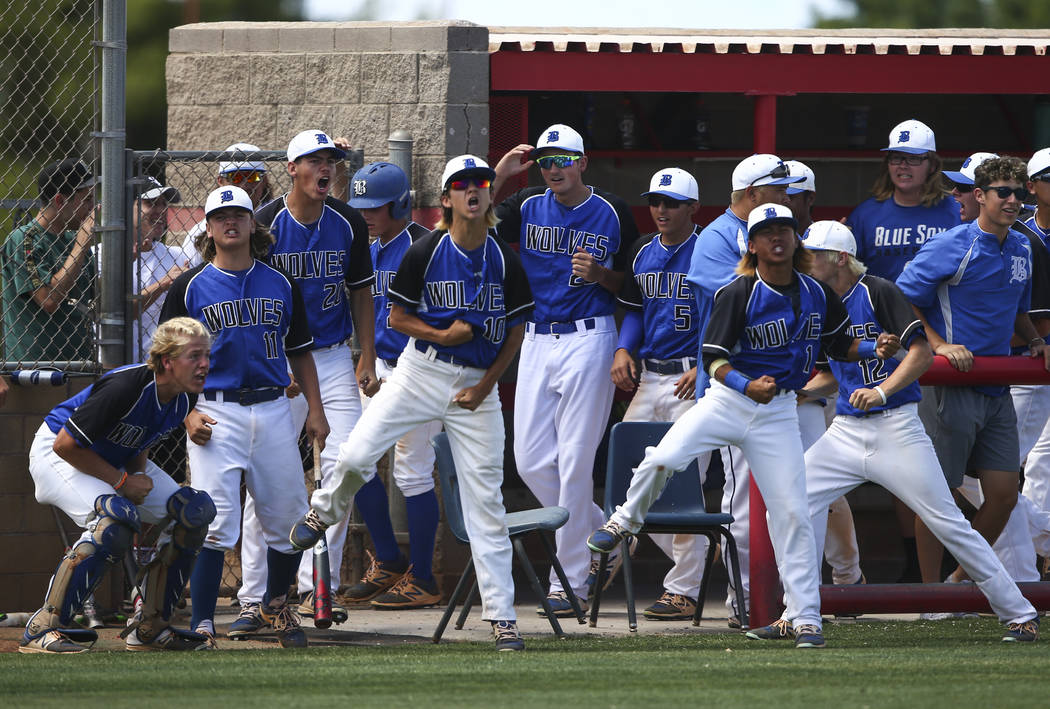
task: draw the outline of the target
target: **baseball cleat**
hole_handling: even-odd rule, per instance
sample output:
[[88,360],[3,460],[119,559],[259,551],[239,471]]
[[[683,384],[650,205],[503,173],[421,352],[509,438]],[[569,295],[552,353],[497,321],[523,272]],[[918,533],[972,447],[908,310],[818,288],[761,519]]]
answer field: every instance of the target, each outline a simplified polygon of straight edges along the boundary
[[370,560],[370,566],[360,581],[348,587],[342,595],[345,603],[365,603],[369,601],[395,586],[408,570],[409,565],[404,556],[392,561],[383,561],[376,559],[371,552],[366,552]]
[[[624,564],[624,558],[619,548],[608,555],[606,574],[600,588],[604,591],[610,587]],[[588,601],[594,596],[600,565],[600,558],[592,558],[586,583]],[[638,538],[632,535],[628,540],[629,554],[633,557],[638,545]]]
[[140,638],[138,628],[131,632],[126,639],[126,650],[131,651],[194,651],[208,648],[210,639],[207,635],[186,631],[179,631],[169,626],[160,631],[153,639],[147,641]]
[[256,602],[249,602],[241,605],[240,613],[230,626],[226,634],[230,639],[244,639],[248,636],[266,627],[267,623],[262,617],[261,612],[261,604]]
[[665,590],[659,599],[643,611],[643,616],[651,620],[691,620],[696,610],[696,601],[682,594],[676,594]]
[[[547,598],[548,603],[554,616],[559,617],[575,617],[575,612],[570,601],[567,593],[563,590],[550,592]],[[577,601],[580,606],[582,612],[586,613],[588,609],[588,602],[578,597]],[[542,604],[537,607],[537,614],[546,617],[546,612]]]
[[57,654],[73,654],[86,652],[88,648],[73,642],[58,630],[53,629],[31,638],[23,637],[18,646],[18,652],[27,654],[34,653]]
[[730,629],[741,629],[742,625],[738,616],[736,615],[730,615],[727,620],[727,624]]
[[821,630],[818,626],[810,624],[803,624],[794,628],[793,631],[795,638],[795,647],[801,649],[811,649],[824,648],[826,644]]
[[284,597],[280,597],[282,601],[278,607],[266,606],[261,606],[262,617],[273,627],[282,648],[298,648],[307,647],[308,641],[305,632],[301,627],[299,615],[287,603],[283,602]]
[[[302,597],[297,609],[299,615],[305,617],[313,618],[315,613],[314,604],[314,592],[311,590]],[[348,620],[348,613],[347,609],[333,602],[332,605],[332,621],[336,624],[342,624]]]
[[322,537],[329,526],[320,519],[315,510],[312,509],[294,525],[289,534],[289,541],[296,550],[304,550],[312,548]]
[[410,569],[389,591],[380,595],[371,601],[371,606],[377,609],[386,610],[421,608],[438,604],[441,600],[441,595],[435,580],[425,581],[413,576]]
[[593,551],[599,553],[611,553],[617,549],[624,540],[634,536],[632,533],[618,523],[610,519],[600,528],[592,533],[587,540],[587,546]]
[[496,649],[501,652],[506,651],[523,651],[525,648],[524,642],[519,632],[515,621],[492,621],[492,630],[495,641]]
[[1018,623],[1010,623],[1002,638],[1002,642],[1032,642],[1037,640],[1038,636],[1040,621],[1038,616],[1029,620]]
[[769,625],[749,630],[745,632],[745,636],[750,639],[770,640],[783,639],[794,637],[795,633],[790,624],[786,619],[781,618]]

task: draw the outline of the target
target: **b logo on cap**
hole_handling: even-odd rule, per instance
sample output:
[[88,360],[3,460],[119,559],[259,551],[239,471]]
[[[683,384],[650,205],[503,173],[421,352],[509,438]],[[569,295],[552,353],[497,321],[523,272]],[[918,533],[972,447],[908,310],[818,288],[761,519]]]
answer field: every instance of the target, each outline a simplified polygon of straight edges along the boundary
[[776,208],[770,207],[765,209],[765,217],[768,219],[776,218],[777,216]]
[[969,166],[971,162],[971,158],[969,156],[964,162],[961,167],[961,168],[965,168]]
[[234,197],[232,190],[225,190],[220,193],[220,203],[224,203],[233,201]]
[[662,174],[660,179],[659,186],[668,186],[672,184],[672,174]]
[[476,162],[473,158],[465,158],[463,162],[464,168],[473,168],[477,167]]
[[906,130],[902,130],[899,135],[898,140],[899,143],[904,143],[910,141],[910,131]]
[[548,143],[557,142],[559,139],[559,131],[548,131],[547,141]]
[[366,194],[367,184],[367,180],[355,180],[353,183],[353,188],[355,196],[360,196]]
[[318,133],[314,135],[319,145],[326,145],[330,143],[327,137],[324,133]]

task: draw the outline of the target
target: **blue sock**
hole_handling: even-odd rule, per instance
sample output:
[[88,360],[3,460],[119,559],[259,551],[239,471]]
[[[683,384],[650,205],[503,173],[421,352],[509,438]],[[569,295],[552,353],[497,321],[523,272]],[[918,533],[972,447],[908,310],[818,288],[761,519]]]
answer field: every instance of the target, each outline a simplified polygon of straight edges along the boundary
[[192,603],[191,629],[197,628],[201,621],[214,619],[217,598],[223,570],[225,551],[202,547],[191,575],[190,583]]
[[435,491],[432,489],[426,492],[406,498],[407,519],[409,534],[410,559],[413,567],[412,573],[414,577],[427,581],[433,580],[432,565],[437,528],[439,520],[439,507]]
[[268,605],[272,599],[287,595],[291,585],[295,583],[300,562],[303,552],[283,553],[267,547],[267,571],[266,592],[263,602]]
[[359,489],[355,496],[354,500],[372,539],[376,552],[377,559],[381,561],[396,561],[401,555],[392,526],[389,511],[388,497],[385,488],[377,475]]

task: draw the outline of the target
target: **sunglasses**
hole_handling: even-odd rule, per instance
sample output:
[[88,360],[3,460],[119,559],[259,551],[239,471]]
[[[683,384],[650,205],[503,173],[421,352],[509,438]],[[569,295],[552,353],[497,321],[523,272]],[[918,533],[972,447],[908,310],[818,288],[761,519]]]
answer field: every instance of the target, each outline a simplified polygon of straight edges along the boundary
[[575,162],[580,160],[583,157],[579,155],[552,155],[542,157],[535,159],[541,169],[550,169],[554,166],[561,168],[565,168],[570,166]]
[[1031,180],[1035,181],[1050,182],[1050,173],[1045,173],[1032,177]]
[[254,184],[262,181],[264,173],[257,171],[235,171],[226,175],[226,179],[234,185],[239,185],[247,183]]
[[1027,190],[1023,187],[1013,188],[1006,186],[996,186],[994,187],[988,186],[980,188],[986,193],[993,192],[997,194],[1000,199],[1008,199],[1010,195],[1014,195],[1019,201],[1023,201],[1027,196]]
[[754,183],[760,180],[768,178],[779,179],[787,177],[791,174],[788,165],[784,163],[780,163],[768,173],[760,176],[751,181],[750,186],[754,186]]
[[458,180],[454,180],[450,182],[448,188],[451,190],[467,190],[472,184],[481,189],[487,189],[491,187],[491,180],[482,178],[466,178]]
[[675,199],[659,195],[650,195],[648,198],[648,203],[650,207],[656,208],[662,206],[664,206],[669,209],[675,209],[687,204],[688,202]]
[[928,159],[928,155],[920,155],[897,153],[890,153],[887,159],[888,164],[893,165],[899,165],[903,163],[912,166],[918,166]]

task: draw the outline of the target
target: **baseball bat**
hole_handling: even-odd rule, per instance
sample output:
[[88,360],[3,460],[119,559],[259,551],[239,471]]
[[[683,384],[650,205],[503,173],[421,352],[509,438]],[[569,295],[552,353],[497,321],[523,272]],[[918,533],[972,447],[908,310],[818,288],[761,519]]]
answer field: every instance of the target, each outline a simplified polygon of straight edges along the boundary
[[[331,581],[329,554],[326,536],[323,533],[313,549],[314,624],[316,628],[325,629],[330,627],[333,621]],[[322,482],[319,441],[315,439],[313,443],[313,455],[315,488],[320,489]]]

